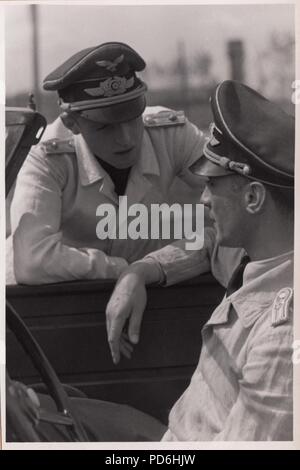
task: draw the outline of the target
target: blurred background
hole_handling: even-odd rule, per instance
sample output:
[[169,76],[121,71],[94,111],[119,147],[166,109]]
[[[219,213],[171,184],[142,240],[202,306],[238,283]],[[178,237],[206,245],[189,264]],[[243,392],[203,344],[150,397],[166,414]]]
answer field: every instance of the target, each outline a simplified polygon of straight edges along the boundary
[[269,98],[277,101],[290,113],[295,113],[291,101],[292,83],[295,78],[294,6],[289,4],[267,5],[184,5],[131,6],[117,5],[113,6],[77,5],[19,5],[6,5],[6,84],[7,106],[27,106],[29,93],[34,93],[37,109],[44,114],[50,123],[58,114],[56,93],[42,91],[42,79],[71,55],[81,49],[110,41],[124,41],[137,50],[147,63],[147,70],[141,74],[149,87],[148,104],[167,106],[176,109],[183,109],[192,122],[206,130],[211,119],[208,100],[213,87],[220,81],[230,78],[242,81],[255,88]]

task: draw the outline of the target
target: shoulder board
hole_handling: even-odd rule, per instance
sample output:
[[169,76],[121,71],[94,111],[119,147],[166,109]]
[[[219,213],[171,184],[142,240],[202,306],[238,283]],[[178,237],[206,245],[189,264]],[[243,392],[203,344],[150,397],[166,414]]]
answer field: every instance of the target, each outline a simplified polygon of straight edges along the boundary
[[277,294],[273,303],[272,310],[272,326],[277,326],[287,321],[289,317],[289,313],[291,301],[293,296],[293,289],[289,287],[285,287],[280,290]]
[[49,155],[52,154],[75,153],[74,143],[72,139],[61,140],[56,138],[53,138],[41,143],[42,148],[44,149],[45,153]]
[[147,127],[162,127],[179,125],[183,125],[186,123],[186,119],[184,111],[165,110],[152,114],[147,114],[144,118],[144,125]]

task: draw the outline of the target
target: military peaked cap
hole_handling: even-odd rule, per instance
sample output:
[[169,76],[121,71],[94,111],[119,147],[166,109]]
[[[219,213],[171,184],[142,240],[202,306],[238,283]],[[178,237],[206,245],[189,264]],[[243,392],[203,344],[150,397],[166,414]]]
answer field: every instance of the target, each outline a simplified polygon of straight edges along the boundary
[[274,186],[290,188],[294,187],[294,158],[295,136],[295,121],[293,117],[287,114],[276,104],[268,100],[246,85],[230,80],[220,83],[211,97],[211,104],[214,120],[210,128],[210,136],[205,144],[203,152],[205,158],[201,157],[191,168],[192,173],[202,176],[211,177],[237,173],[254,180]]
[[98,46],[85,49],[75,54],[52,72],[44,79],[43,86],[44,90],[53,90],[58,92],[60,99],[60,106],[62,110],[79,112],[88,119],[96,121],[117,121],[128,120],[141,115],[145,108],[145,92],[147,88],[145,83],[137,77],[136,72],[142,71],[146,64],[139,54],[126,44],[115,42],[109,42]]

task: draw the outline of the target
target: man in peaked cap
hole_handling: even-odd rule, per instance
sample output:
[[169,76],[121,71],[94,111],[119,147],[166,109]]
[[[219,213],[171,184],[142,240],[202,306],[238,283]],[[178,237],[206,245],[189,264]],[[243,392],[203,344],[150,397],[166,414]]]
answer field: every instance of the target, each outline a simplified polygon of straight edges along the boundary
[[187,254],[181,241],[165,247],[132,264],[120,277],[107,307],[108,338],[115,363],[120,359],[120,339],[125,321],[129,318],[129,336],[133,342],[138,342],[143,312],[146,304],[145,284],[156,282],[174,283],[200,273],[205,264],[225,250],[240,249],[240,262],[231,273],[226,267],[214,273],[227,288],[226,295],[202,330],[203,343],[199,362],[188,388],[170,411],[168,430],[162,439],[167,441],[188,440],[293,440],[292,401],[292,356],[293,326],[292,309],[293,287],[294,143],[294,119],[272,103],[245,85],[232,81],[225,81],[217,87],[211,99],[214,121],[211,126],[211,135],[204,147],[204,154],[190,169],[206,182],[201,201],[207,206],[214,227],[206,229],[205,250]]
[[[109,42],[99,46],[86,49],[75,54],[44,79],[44,89],[58,92],[61,114],[48,131],[48,139],[32,149],[18,177],[11,209],[12,241],[14,260],[14,270],[17,283],[36,284],[81,279],[117,278],[130,262],[137,260],[163,245],[163,240],[139,239],[99,239],[97,235],[97,208],[104,204],[111,204],[118,216],[120,196],[127,196],[127,204],[142,203],[149,207],[152,203],[175,202],[169,190],[176,177],[189,181],[191,174],[188,169],[202,151],[204,141],[202,133],[186,119],[183,113],[159,108],[147,108],[145,99],[146,85],[137,75],[145,66],[144,60],[128,45],[116,42]],[[183,181],[180,188],[190,196],[190,188]]]

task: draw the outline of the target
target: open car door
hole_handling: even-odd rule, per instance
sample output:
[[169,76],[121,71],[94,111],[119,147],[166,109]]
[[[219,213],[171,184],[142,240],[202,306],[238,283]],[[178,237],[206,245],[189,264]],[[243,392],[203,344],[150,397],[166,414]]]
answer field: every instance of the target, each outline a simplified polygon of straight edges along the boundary
[[[57,413],[51,413],[41,410],[39,412],[38,420],[66,426],[69,431],[70,441],[86,441],[87,437],[79,422],[72,414],[70,402],[66,393],[58,378],[46,357],[26,326],[8,300],[6,300],[6,318],[7,326],[13,333],[31,359],[35,367],[41,376],[57,406]],[[32,146],[38,143],[46,127],[46,120],[42,115],[30,109],[24,108],[6,108],[6,153],[5,157],[6,197],[9,193],[15,181],[21,167]],[[36,427],[36,418],[32,411],[26,391],[26,387],[19,383],[12,381],[7,372],[6,383],[6,407],[7,425],[6,434],[7,441],[23,441],[27,442],[44,440]]]
[[13,108],[7,107],[5,111],[6,128],[5,149],[5,162],[6,196],[7,196],[16,179],[18,173],[32,145],[34,145],[38,143],[46,127],[46,119],[40,114],[28,108]]

